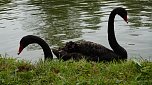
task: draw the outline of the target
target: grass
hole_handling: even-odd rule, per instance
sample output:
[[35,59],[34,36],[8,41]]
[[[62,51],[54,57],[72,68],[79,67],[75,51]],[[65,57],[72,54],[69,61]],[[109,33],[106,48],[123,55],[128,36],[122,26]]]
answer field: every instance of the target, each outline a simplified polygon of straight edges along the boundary
[[50,60],[44,61],[40,60],[39,62],[35,63],[34,64],[26,61],[24,61],[8,58],[4,58],[0,57],[0,85],[49,85],[105,85],[118,84],[123,85],[121,84],[130,85],[139,85],[137,84],[144,85],[148,85],[152,84],[152,62],[143,61],[139,63],[135,63],[134,61],[129,60],[125,62],[118,63],[116,62],[104,63],[100,62],[100,63],[91,62],[87,62],[84,60],[78,61],[78,62],[70,60],[65,62],[57,60]]

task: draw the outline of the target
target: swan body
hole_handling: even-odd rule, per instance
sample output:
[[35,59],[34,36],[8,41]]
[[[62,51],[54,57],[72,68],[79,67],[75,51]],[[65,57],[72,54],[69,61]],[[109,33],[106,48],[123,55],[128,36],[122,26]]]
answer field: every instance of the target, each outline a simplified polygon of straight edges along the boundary
[[114,19],[117,14],[120,16],[128,23],[127,18],[127,12],[124,8],[118,7],[119,8],[115,8],[110,14],[108,22],[108,39],[110,46],[113,50],[111,50],[107,48],[102,45],[88,41],[82,41],[78,42],[80,41],[75,42],[69,41],[71,42],[67,42],[65,46],[61,48],[60,49],[61,53],[63,50],[63,52],[72,53],[78,53],[85,56],[86,59],[93,61],[108,61],[119,60],[123,60],[127,59],[127,52],[124,48],[119,45],[116,39],[114,31]]

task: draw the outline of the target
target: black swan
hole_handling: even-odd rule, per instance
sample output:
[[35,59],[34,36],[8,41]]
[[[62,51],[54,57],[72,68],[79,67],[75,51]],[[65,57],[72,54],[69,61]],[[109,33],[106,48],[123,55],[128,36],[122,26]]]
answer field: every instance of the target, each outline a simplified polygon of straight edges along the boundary
[[53,56],[51,50],[49,46],[44,40],[37,36],[31,35],[26,35],[28,36],[24,36],[20,41],[20,44],[18,52],[18,56],[22,51],[22,50],[30,44],[35,43],[39,44],[42,48],[44,53],[44,58],[47,59],[53,59]]
[[[30,44],[36,43],[40,45],[42,47],[44,54],[45,61],[47,59],[53,59],[53,55],[49,46],[44,40],[37,36],[31,35],[26,35],[28,36],[24,36],[20,41],[20,44],[18,52],[18,56],[22,51],[22,50]],[[78,53],[68,53],[64,51],[59,50],[61,51],[54,49],[52,49],[55,54],[56,55],[58,59],[62,59],[63,58],[64,61],[68,60],[73,58],[74,60],[78,60],[82,59],[82,55]],[[57,53],[59,54],[56,54]],[[61,56],[62,54],[62,57]]]
[[[120,60],[126,60],[127,58],[127,51],[117,43],[117,41],[115,37],[114,26],[114,19],[116,14],[118,14],[120,16],[128,23],[127,18],[127,12],[124,8],[118,7],[119,8],[115,8],[111,13],[109,17],[108,26],[108,40],[110,45],[113,50],[113,51],[99,44],[88,41],[81,41],[73,42],[71,41],[66,43],[66,45],[58,50],[59,51],[54,51],[55,55],[59,57],[59,54],[61,57],[63,53],[61,52],[74,53],[78,53],[85,56],[83,57],[88,60],[95,61],[110,61],[117,60],[115,61]],[[65,55],[62,59],[66,58]]]

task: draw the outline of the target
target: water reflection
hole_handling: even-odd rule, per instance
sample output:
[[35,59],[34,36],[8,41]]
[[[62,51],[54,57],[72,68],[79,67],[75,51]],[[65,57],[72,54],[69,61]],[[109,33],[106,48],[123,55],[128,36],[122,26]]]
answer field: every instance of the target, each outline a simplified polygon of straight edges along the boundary
[[[43,17],[43,18],[46,23],[43,29],[42,27],[41,30],[40,29],[39,34],[43,34],[42,36],[52,45],[56,44],[59,45],[63,44],[62,41],[63,40],[78,38],[82,35],[81,30],[82,29],[93,29],[95,30],[99,28],[100,27],[99,25],[101,22],[100,18],[102,15],[101,13],[99,16],[100,10],[100,3],[97,3],[97,1],[80,1],[75,0],[71,1],[67,0],[58,0],[54,1],[50,0],[49,1],[47,0],[41,1],[31,0],[31,2],[29,3],[36,5],[36,6],[40,6],[43,12],[46,16]],[[65,35],[57,36],[52,36],[55,35],[61,35],[59,34],[63,34]]]
[[127,6],[127,7],[129,10],[128,11],[130,15],[130,22],[132,23],[131,26],[133,26],[132,29],[133,27],[136,28],[145,27],[152,28],[152,22],[151,24],[152,18],[152,12],[151,14],[152,10],[152,4],[151,6],[152,2],[149,0],[137,0],[131,1],[133,0],[126,0],[128,1],[124,0],[117,0],[123,3],[123,5]]
[[[13,37],[15,41],[11,45],[12,48],[17,48],[18,46],[19,39],[23,36],[28,34],[32,34],[37,35],[45,39],[50,46],[62,46],[66,42],[70,40],[74,40],[74,41],[83,39],[88,40],[95,42],[100,43],[110,48],[107,41],[107,25],[108,17],[112,9],[118,7],[123,7],[128,10],[129,18],[129,23],[127,26],[120,17],[116,16],[115,25],[116,23],[116,34],[118,41],[122,46],[126,48],[130,55],[130,56],[139,55],[147,56],[151,56],[152,46],[150,42],[152,42],[152,39],[150,39],[152,30],[152,5],[151,7],[152,2],[149,0],[134,0],[136,1],[128,0],[117,0],[113,1],[107,0],[12,0],[12,2],[4,3],[0,3],[0,35],[3,36],[9,35],[7,40],[1,41],[0,44],[6,42],[10,42]],[[36,45],[32,45],[27,48],[32,50],[40,49],[40,47]],[[11,50],[7,46],[11,43],[6,43],[6,46],[1,46],[2,48],[7,47],[6,52],[7,52],[8,48],[13,54],[17,50]],[[0,37],[1,40],[7,37]],[[141,37],[143,39],[141,42]]]
[[11,0],[0,0],[0,6],[11,2]]

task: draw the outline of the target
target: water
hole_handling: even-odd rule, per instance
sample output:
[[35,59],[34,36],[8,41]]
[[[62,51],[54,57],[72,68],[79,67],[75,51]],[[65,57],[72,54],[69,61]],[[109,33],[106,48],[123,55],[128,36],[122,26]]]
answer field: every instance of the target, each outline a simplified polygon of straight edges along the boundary
[[107,38],[107,27],[108,17],[112,9],[118,7],[122,7],[128,9],[128,17],[129,23],[124,22],[119,16],[116,16],[115,21],[115,31],[117,39],[120,45],[124,47],[127,51],[130,58],[135,57],[139,58],[141,57],[148,60],[152,58],[152,43],[151,45],[152,39],[152,5],[151,7],[152,2],[149,0],[139,0],[133,1],[127,0],[129,1],[123,0],[112,1],[106,0],[71,0],[73,1],[65,0],[43,0],[43,2],[40,0],[13,0],[10,2],[4,3],[0,2],[0,54],[8,56],[12,56],[13,58],[22,59],[33,61],[36,61],[42,58],[43,60],[43,53],[41,47],[35,44],[27,47],[19,56],[17,55],[19,43],[20,39],[24,36],[30,34],[39,36],[44,39],[50,46],[52,48],[60,46],[69,41],[85,40],[92,41],[103,45],[111,49],[109,46]]

